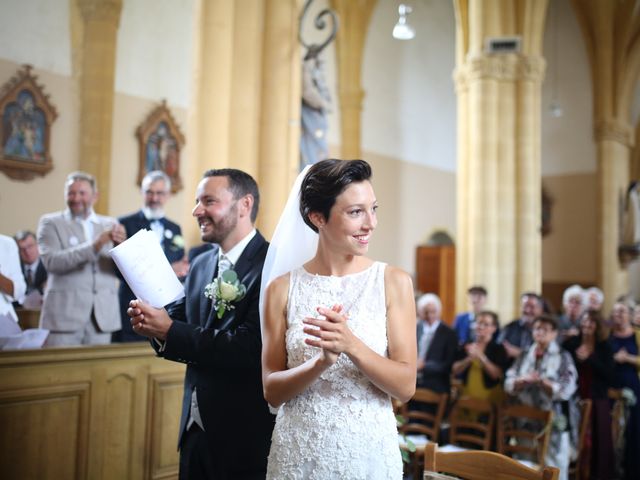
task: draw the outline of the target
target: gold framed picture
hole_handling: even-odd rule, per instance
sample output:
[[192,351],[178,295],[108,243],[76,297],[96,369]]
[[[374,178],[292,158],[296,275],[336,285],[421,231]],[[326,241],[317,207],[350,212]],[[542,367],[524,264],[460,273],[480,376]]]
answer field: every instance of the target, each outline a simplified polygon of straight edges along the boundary
[[53,164],[50,151],[51,126],[57,116],[56,110],[45,93],[43,87],[39,85],[30,65],[24,65],[0,90],[0,110],[2,117],[0,124],[0,138],[1,142],[0,169],[11,178],[23,180],[30,180],[36,175],[44,175],[53,168]]
[[136,130],[139,146],[139,171],[137,181],[139,186],[143,178],[148,172],[155,170],[162,170],[170,177],[173,194],[183,188],[183,184],[180,175],[180,153],[185,143],[185,139],[164,100],[153,110]]

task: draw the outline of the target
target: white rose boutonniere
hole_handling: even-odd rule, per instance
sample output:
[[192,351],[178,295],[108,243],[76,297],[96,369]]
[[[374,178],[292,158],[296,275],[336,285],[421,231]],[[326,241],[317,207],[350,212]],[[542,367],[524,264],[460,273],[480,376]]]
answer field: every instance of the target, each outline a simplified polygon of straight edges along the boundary
[[174,235],[172,231],[166,228],[164,235],[168,240],[171,240],[171,246],[172,250],[176,250],[184,248],[185,244],[184,238],[179,234]]
[[216,311],[218,319],[222,318],[225,312],[236,307],[231,302],[236,302],[242,299],[246,293],[246,288],[239,280],[237,274],[234,270],[230,269],[223,272],[221,276],[217,278],[212,282],[205,286],[204,295],[213,300],[213,307]]
[[185,244],[184,239],[181,235],[174,235],[172,242],[173,246],[177,249],[181,249],[184,248]]

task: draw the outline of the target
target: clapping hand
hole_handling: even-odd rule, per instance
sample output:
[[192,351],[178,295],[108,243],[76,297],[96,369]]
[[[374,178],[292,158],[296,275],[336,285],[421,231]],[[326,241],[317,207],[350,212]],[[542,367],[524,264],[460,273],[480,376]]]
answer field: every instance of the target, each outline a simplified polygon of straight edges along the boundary
[[106,245],[111,241],[115,246],[122,242],[127,238],[125,229],[121,224],[115,223],[109,228],[104,230],[95,238],[93,242],[94,250],[98,252]]
[[505,340],[502,343],[502,344],[506,351],[508,356],[512,358],[516,358],[522,353],[522,349],[515,346],[509,342]]
[[316,318],[310,317],[305,318],[303,321],[307,326],[303,329],[305,333],[316,338],[308,338],[304,340],[307,345],[314,346],[323,349],[324,360],[330,365],[334,364],[341,353],[348,351],[354,337],[347,325],[347,316],[342,313],[343,309],[342,305],[335,305],[330,309],[319,306],[317,310],[320,317]]
[[483,351],[481,347],[480,347],[475,343],[468,343],[470,344],[466,344],[464,348],[468,356],[472,359],[481,359],[483,356]]
[[535,371],[521,376],[516,379],[514,385],[516,389],[520,389],[528,386],[537,384],[541,382],[540,375]]
[[110,238],[115,246],[123,242],[127,237],[126,231],[123,225],[117,223],[113,225],[113,226],[110,232]]
[[584,361],[588,359],[591,355],[593,352],[593,348],[585,344],[583,344],[578,348],[576,350],[576,356],[580,361]]
[[623,347],[614,354],[614,360],[618,363],[623,363],[627,362],[628,358],[628,354],[627,350]]

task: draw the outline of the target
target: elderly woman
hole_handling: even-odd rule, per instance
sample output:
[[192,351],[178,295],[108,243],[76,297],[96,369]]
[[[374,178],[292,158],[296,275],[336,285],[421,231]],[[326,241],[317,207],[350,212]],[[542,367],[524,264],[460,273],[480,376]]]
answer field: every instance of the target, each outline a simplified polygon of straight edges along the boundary
[[585,291],[580,285],[574,284],[567,288],[563,294],[563,309],[564,313],[559,317],[559,321],[560,341],[572,336],[578,335],[579,331],[579,323],[580,317],[586,306],[588,300]]
[[483,311],[477,314],[474,327],[475,341],[467,343],[459,349],[457,357],[452,369],[453,374],[461,378],[463,385],[463,394],[476,398],[486,399],[497,405],[502,399],[502,381],[508,361],[508,357],[505,349],[502,345],[495,342],[493,337],[498,329],[499,324],[497,314],[490,311]]
[[560,479],[567,480],[571,448],[570,431],[570,402],[577,388],[577,372],[570,354],[560,348],[556,342],[558,331],[556,320],[548,316],[539,316],[533,322],[533,344],[517,360],[507,372],[504,391],[515,396],[522,403],[546,410],[553,410],[554,419],[545,463],[560,468]]
[[594,286],[589,288],[585,290],[585,294],[587,299],[587,309],[601,311],[604,303],[604,294],[600,288]]
[[622,302],[616,302],[613,307],[611,315],[612,330],[610,340],[614,354],[618,384],[618,388],[628,388],[634,392],[636,400],[635,405],[631,405],[625,433],[625,448],[623,461],[624,479],[640,479],[640,461],[638,451],[638,445],[640,445],[640,380],[639,376],[640,366],[640,332],[635,332],[631,324],[631,308]]
[[563,346],[571,355],[575,363],[578,374],[578,391],[580,398],[592,400],[591,420],[590,428],[585,437],[585,453],[581,458],[591,462],[589,470],[593,479],[608,479],[614,477],[614,457],[611,426],[611,409],[608,397],[608,389],[613,386],[614,368],[613,353],[599,312],[595,310],[588,310],[581,315],[580,322],[580,332],[578,336],[571,337],[564,342]]

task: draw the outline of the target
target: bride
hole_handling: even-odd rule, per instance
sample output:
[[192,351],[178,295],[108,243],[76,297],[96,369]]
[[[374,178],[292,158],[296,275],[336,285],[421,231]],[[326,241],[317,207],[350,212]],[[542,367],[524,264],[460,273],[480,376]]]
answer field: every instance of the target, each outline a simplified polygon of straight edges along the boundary
[[[402,464],[391,397],[407,401],[415,392],[416,366],[415,311],[411,278],[405,272],[366,257],[370,240],[377,223],[377,203],[370,180],[371,168],[365,161],[324,160],[309,167],[299,189],[299,213],[290,214],[297,206],[298,190],[295,186],[276,231],[263,273],[264,292],[262,369],[265,398],[272,407],[279,407],[269,456],[267,479],[402,479]],[[291,257],[309,245],[318,246],[306,260],[290,267],[291,271],[269,281],[278,268],[276,258],[291,262]],[[301,220],[312,230],[295,235],[290,223]]]

